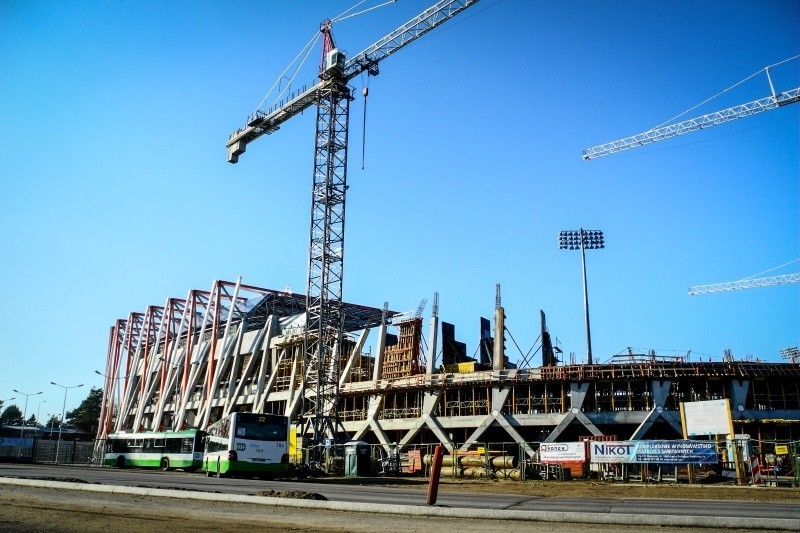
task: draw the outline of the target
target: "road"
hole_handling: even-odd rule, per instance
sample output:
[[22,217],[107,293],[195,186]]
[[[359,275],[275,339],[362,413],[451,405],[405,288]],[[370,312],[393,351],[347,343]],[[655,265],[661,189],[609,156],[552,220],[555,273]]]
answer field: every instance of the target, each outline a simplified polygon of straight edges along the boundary
[[[69,466],[0,464],[0,476],[39,479],[66,480],[74,479],[96,484],[168,489],[189,490],[243,495],[256,494],[260,491],[300,491],[320,494],[330,501],[393,505],[398,504],[415,506],[424,505],[426,498],[425,485],[407,486],[391,486],[392,479],[378,479],[379,485],[369,478],[344,480],[346,484],[327,482],[323,480],[295,481],[212,478],[196,473]],[[649,498],[581,497],[545,497],[532,495],[463,490],[452,490],[443,485],[439,492],[437,503],[438,507],[494,510],[541,511],[626,514],[748,518],[780,518],[800,521],[800,503]]]

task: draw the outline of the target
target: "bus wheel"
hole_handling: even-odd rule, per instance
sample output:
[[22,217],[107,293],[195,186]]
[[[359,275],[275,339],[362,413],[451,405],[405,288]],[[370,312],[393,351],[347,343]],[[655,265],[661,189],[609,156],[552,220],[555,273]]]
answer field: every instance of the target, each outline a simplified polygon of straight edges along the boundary
[[167,471],[169,468],[169,462],[168,458],[164,457],[165,458],[162,458],[160,463],[160,467],[162,471]]
[[124,468],[125,466],[125,457],[123,456],[118,456],[116,460],[116,467],[119,468]]
[[216,469],[216,476],[217,478],[221,478],[222,477],[220,461],[218,459]]

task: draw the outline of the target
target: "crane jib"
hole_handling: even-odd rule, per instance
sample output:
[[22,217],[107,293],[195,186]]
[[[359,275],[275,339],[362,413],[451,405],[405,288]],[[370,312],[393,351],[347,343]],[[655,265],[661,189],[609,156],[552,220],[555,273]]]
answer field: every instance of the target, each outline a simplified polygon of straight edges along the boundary
[[282,123],[318,102],[320,92],[327,89],[329,83],[345,83],[366,70],[371,75],[378,74],[378,63],[382,60],[478,2],[480,0],[442,0],[374,43],[363,51],[345,62],[341,74],[334,78],[324,80],[294,97],[275,106],[266,112],[257,111],[249,117],[245,126],[231,134],[227,143],[229,163],[237,163],[239,155],[245,152],[248,143],[263,135],[272,133],[278,129]]
[[684,121],[657,128],[626,138],[585,149],[582,155],[582,160],[589,160],[680,135],[762,112],[792,104],[800,101],[800,87],[771,96]]

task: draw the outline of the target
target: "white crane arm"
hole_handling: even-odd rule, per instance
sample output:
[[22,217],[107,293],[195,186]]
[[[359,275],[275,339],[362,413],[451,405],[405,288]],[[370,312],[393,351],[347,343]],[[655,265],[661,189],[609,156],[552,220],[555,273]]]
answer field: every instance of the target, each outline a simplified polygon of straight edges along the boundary
[[346,61],[341,75],[320,81],[310,88],[302,88],[265,112],[258,110],[251,115],[243,128],[237,130],[230,135],[227,144],[229,163],[237,163],[240,155],[245,152],[247,144],[265,134],[270,134],[278,130],[281,124],[313,105],[319,100],[320,93],[331,85],[345,83],[362,72],[367,71],[373,75],[377,74],[377,64],[383,59],[399,50],[479,1],[480,0],[441,0],[352,58]]
[[737,290],[742,289],[761,287],[800,282],[800,274],[788,274],[759,278],[754,278],[731,282],[696,286],[689,288],[689,295],[693,295]]
[[344,77],[349,80],[366,70],[372,74],[378,74],[374,68],[378,62],[404,47],[441,24],[478,2],[480,0],[441,0],[370,46],[360,53],[347,60],[344,69]]
[[583,160],[588,160],[611,154],[694,131],[758,113],[800,101],[800,87],[775,95],[681,122],[657,128],[626,138],[585,149],[582,156]]

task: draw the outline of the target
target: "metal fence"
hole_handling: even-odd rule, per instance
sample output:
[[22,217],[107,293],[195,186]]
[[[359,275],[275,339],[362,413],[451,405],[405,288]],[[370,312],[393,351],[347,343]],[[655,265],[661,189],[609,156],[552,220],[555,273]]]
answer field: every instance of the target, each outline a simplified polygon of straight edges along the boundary
[[54,440],[35,438],[0,438],[0,460],[17,462],[36,463],[69,464],[92,464],[95,441],[76,441]]
[[[515,480],[563,480],[589,478],[607,481],[651,483],[687,483],[697,481],[724,483],[756,483],[784,486],[800,486],[800,442],[779,443],[737,439],[738,465],[732,461],[731,443],[717,442],[717,461],[705,464],[609,463],[591,462],[588,456],[582,461],[554,463],[540,462],[539,449],[542,443],[535,442],[527,443],[527,448],[535,452],[529,457],[525,446],[515,443],[451,443],[445,453],[441,474],[445,477],[510,479]],[[438,443],[409,445],[399,452],[394,451],[394,445],[386,446],[359,442],[358,446],[368,448],[369,468],[359,468],[358,475],[416,475],[427,477],[430,472],[430,458]],[[332,475],[353,475],[349,470],[347,445],[332,445],[322,451],[303,449],[303,462],[308,462],[306,458],[315,457],[313,465]],[[775,452],[785,450],[789,452],[782,455]]]

